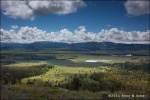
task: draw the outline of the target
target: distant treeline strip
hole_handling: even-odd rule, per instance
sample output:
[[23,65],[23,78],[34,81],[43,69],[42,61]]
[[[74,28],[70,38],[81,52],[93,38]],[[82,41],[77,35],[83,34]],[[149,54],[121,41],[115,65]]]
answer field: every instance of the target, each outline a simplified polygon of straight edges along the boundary
[[121,69],[133,70],[137,70],[149,73],[150,71],[150,60],[148,59],[146,60],[141,60],[137,62],[130,62],[120,63],[116,63],[111,66],[117,66],[123,68]]
[[54,68],[54,66],[45,64],[41,64],[41,65],[26,67],[14,67],[16,66],[12,67],[6,67],[8,66],[2,67],[0,68],[1,72],[0,76],[2,81],[4,81],[4,84],[15,84],[17,82],[21,83],[21,79],[24,78],[30,77],[32,76],[36,76],[41,74],[45,74],[48,70]]

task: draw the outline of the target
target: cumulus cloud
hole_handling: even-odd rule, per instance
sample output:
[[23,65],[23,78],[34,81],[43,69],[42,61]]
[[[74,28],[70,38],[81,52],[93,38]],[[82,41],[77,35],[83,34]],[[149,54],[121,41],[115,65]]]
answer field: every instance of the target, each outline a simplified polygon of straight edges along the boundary
[[47,32],[39,29],[35,27],[31,27],[25,26],[26,27],[22,27],[18,30],[12,29],[8,30],[0,29],[0,32],[1,42],[11,42],[26,43],[30,43],[39,41],[43,41],[60,42],[71,43],[88,42],[100,42],[105,41],[109,42],[122,43],[138,43],[142,44],[149,43],[149,34],[150,30],[144,31],[146,32],[137,31],[133,31],[129,32],[117,29],[118,28],[114,28],[108,29],[110,30],[104,29],[102,30],[98,33],[89,32],[87,31],[85,26],[81,26],[77,28],[74,32],[72,32],[67,29],[63,29],[57,32]]
[[16,19],[16,18],[29,19],[33,19],[34,18],[33,11],[31,8],[30,9],[28,5],[27,7],[27,2],[29,1],[20,1],[16,0],[18,1],[1,1],[1,8],[3,12],[3,14]]
[[17,29],[19,27],[16,25],[11,25],[10,27],[13,29]]
[[33,20],[36,16],[43,15],[54,14],[58,14],[60,15],[72,13],[78,11],[76,10],[82,7],[85,7],[86,6],[85,2],[84,2],[81,0],[51,0],[50,1],[46,0],[40,1],[28,0],[10,1],[12,0],[8,1],[7,0],[5,1],[1,1],[1,8],[3,12],[3,14],[13,18],[29,19]]
[[0,29],[0,36],[1,42],[22,42],[17,40],[21,40],[20,39],[16,33],[15,30],[11,29],[7,31],[8,30]]
[[128,0],[124,3],[125,9],[126,7],[127,12],[129,15],[138,16],[144,14],[149,14],[150,12],[149,8],[150,10],[149,5],[150,4],[149,0]]
[[118,43],[149,43],[149,34],[150,30],[145,31],[147,32],[134,31],[128,32],[121,30],[120,30],[116,28],[113,28],[109,30],[103,30],[99,33],[98,34],[99,37],[98,40],[107,41]]
[[76,37],[78,37],[78,41],[85,42],[85,41],[88,42],[93,41],[94,38],[96,34],[91,32],[87,32],[86,27],[84,26],[80,26],[80,28],[79,26],[77,30],[74,31],[76,32],[74,32]]

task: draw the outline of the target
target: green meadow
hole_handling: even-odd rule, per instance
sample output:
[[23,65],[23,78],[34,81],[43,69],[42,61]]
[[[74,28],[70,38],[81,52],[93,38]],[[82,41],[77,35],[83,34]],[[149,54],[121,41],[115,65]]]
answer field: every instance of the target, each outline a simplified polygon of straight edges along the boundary
[[[113,100],[115,98],[109,98],[109,94],[124,94],[128,95],[133,94],[144,94],[146,99],[148,98],[149,88],[149,81],[148,66],[149,56],[127,56],[124,54],[120,55],[120,51],[118,55],[99,55],[95,52],[91,51],[92,52],[82,51],[76,52],[72,50],[64,50],[64,51],[57,49],[52,50],[48,49],[47,50],[43,49],[38,51],[22,50],[10,50],[2,51],[2,57],[6,58],[2,60],[2,80],[1,78],[2,99],[9,99],[11,98],[16,99],[20,99],[24,98],[29,99],[61,99],[59,98],[66,99],[108,99],[108,98]],[[129,97],[125,99],[130,99]],[[138,97],[134,99],[139,99]]]

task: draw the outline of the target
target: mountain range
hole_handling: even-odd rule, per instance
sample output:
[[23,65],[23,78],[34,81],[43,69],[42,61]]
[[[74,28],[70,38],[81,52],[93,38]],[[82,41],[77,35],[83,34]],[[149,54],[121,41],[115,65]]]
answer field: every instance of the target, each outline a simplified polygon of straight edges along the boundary
[[71,44],[59,42],[48,42],[44,41],[46,42],[37,42],[25,44],[26,43],[1,43],[1,50],[10,49],[16,48],[29,49],[38,50],[36,49],[52,48],[64,48],[68,49],[81,50],[108,50],[106,49],[113,50],[149,50],[150,48],[150,44],[125,44],[121,43],[105,42],[94,42],[78,43],[73,43]]

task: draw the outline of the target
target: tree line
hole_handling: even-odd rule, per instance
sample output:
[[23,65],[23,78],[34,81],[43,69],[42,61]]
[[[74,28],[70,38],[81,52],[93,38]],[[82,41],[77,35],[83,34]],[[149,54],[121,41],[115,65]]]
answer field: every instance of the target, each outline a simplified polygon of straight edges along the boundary
[[54,68],[54,66],[45,64],[41,64],[41,65],[32,66],[24,67],[14,67],[16,66],[12,67],[4,66],[0,68],[1,72],[0,76],[2,81],[5,81],[2,83],[7,84],[15,84],[17,82],[21,83],[21,79],[24,78],[30,77],[32,76],[36,76],[41,74],[45,74],[50,69]]
[[140,61],[136,62],[131,62],[127,61],[124,63],[118,63],[112,64],[112,66],[116,66],[121,68],[124,69],[131,70],[135,70],[142,71],[148,73],[150,72],[150,60],[149,59],[145,60],[141,59]]

